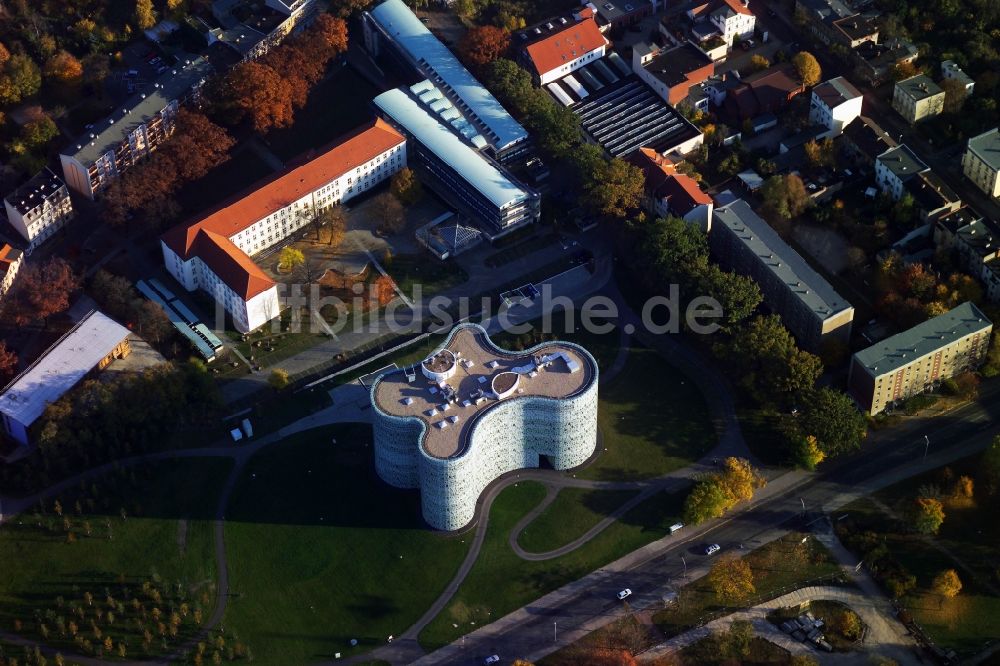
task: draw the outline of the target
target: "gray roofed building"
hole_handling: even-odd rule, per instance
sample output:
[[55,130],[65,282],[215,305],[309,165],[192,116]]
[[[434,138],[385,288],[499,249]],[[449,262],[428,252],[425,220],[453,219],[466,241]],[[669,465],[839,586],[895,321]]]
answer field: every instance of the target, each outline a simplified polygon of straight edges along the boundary
[[882,153],[876,159],[876,180],[882,191],[888,194],[896,201],[903,196],[905,184],[909,181],[928,168],[904,143]]
[[938,115],[943,112],[945,93],[931,78],[922,73],[904,80],[896,82],[893,92],[892,106],[910,123],[915,123],[926,118]]
[[803,347],[810,350],[819,350],[823,342],[833,337],[847,343],[855,309],[762,219],[758,216],[744,200],[739,199],[729,204],[716,208],[714,214],[715,221],[710,239],[712,250],[722,265],[736,272],[750,276],[759,284],[764,297],[764,303],[773,311],[780,315],[785,325],[798,339]]
[[983,191],[994,198],[1000,197],[1000,129],[994,128],[975,137],[970,138],[965,152],[962,158],[963,173]]
[[447,94],[455,105],[463,111],[487,139],[499,159],[505,160],[523,152],[528,136],[526,131],[480,82],[476,80],[445,45],[435,37],[402,0],[387,0],[365,14],[366,43],[370,51],[377,56],[380,50],[380,38],[384,39],[402,55],[409,65]]
[[373,101],[386,119],[418,146],[409,148],[409,155],[437,184],[442,194],[449,195],[455,205],[462,208],[474,219],[488,223],[487,232],[492,238],[537,220],[539,213],[539,195],[516,181],[502,166],[476,150],[419,101],[409,89],[397,88],[378,95]]
[[939,381],[978,367],[986,356],[992,324],[973,303],[967,302],[945,313],[888,338],[856,353],[852,360],[849,383],[851,392],[862,407],[876,415],[893,403],[907,399],[932,387]]

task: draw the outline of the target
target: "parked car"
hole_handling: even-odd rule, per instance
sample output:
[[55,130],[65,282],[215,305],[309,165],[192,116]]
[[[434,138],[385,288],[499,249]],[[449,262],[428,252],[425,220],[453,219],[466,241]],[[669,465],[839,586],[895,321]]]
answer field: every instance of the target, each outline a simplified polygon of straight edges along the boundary
[[483,662],[485,666],[490,666],[490,665],[498,663],[500,659],[499,655],[494,654],[485,658]]
[[754,48],[756,44],[755,40],[751,39],[748,39],[741,42],[741,49],[748,51]]
[[632,595],[632,591],[628,588],[621,590],[617,595],[617,600],[623,600]]
[[722,547],[718,544],[711,544],[705,547],[704,553],[706,556],[710,556],[720,551]]

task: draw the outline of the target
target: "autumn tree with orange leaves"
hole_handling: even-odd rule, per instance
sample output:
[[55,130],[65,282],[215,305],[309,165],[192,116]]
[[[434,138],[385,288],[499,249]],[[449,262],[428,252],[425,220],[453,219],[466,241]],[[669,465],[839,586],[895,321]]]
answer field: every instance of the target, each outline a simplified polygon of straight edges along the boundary
[[458,46],[458,52],[460,57],[474,68],[479,68],[502,57],[509,50],[510,40],[509,33],[504,29],[490,25],[472,27],[465,33]]
[[80,61],[70,53],[64,50],[60,50],[51,57],[45,64],[44,72],[47,78],[51,78],[63,83],[67,83],[79,81],[83,74],[83,67]]
[[18,327],[40,321],[46,324],[49,317],[67,311],[70,297],[79,287],[79,279],[65,260],[57,257],[40,264],[28,263],[19,272],[17,280],[8,298],[5,313]]

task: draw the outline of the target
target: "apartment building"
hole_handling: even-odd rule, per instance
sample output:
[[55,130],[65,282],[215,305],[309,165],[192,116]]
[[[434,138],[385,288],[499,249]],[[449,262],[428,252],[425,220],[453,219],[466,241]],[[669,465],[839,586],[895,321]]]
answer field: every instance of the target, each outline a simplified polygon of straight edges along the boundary
[[918,122],[924,119],[938,115],[943,112],[945,93],[931,78],[922,73],[904,80],[896,82],[893,93],[892,107],[911,124]]
[[1000,129],[995,128],[968,140],[967,148],[962,158],[963,173],[980,189],[993,198],[1000,197]]
[[521,59],[533,73],[538,84],[543,86],[603,57],[609,43],[595,22],[593,8],[585,7],[569,16],[554,19],[517,33],[514,42],[520,46]]
[[794,250],[786,244],[770,226],[758,216],[744,200],[738,199],[727,205],[716,207],[712,232],[709,236],[712,253],[721,265],[732,271],[751,277],[761,288],[765,305],[780,316],[784,324],[795,336],[804,349],[814,352],[820,351],[827,340],[836,340],[846,344],[849,339],[855,309]]
[[993,222],[984,218],[976,211],[970,207],[964,206],[953,212],[938,218],[935,222],[933,230],[935,249],[939,252],[951,254],[958,265],[972,275],[978,278],[983,285],[986,298],[992,303],[1000,303],[1000,228]]
[[96,127],[73,143],[60,156],[65,181],[70,188],[92,199],[123,172],[150,154],[173,133],[176,115],[181,102],[196,92],[213,70],[207,59],[199,57],[184,60],[157,79],[152,88],[139,92],[128,99],[121,109],[98,123]]
[[857,165],[870,169],[874,166],[877,158],[888,150],[897,146],[896,141],[871,118],[864,116],[859,116],[844,127],[840,140],[845,152]]
[[697,225],[706,233],[710,232],[714,204],[709,196],[703,192],[696,181],[688,175],[678,172],[672,160],[649,148],[641,148],[625,159],[641,169],[644,175],[644,194],[642,202],[643,208],[656,217],[675,216]]
[[858,352],[853,356],[849,376],[850,392],[861,408],[875,415],[901,401],[935,387],[938,382],[978,367],[985,359],[993,325],[973,303],[967,302],[951,310]]
[[[383,117],[410,140],[409,152],[411,165],[416,167],[429,185],[477,224],[488,237],[497,238],[538,220],[540,213],[540,195],[518,181],[502,166],[461,139],[455,127],[424,104],[412,89],[397,88],[378,95],[373,101]],[[422,82],[412,87],[421,91],[428,83]]]
[[5,435],[24,446],[31,442],[31,426],[44,412],[47,407],[56,401],[91,372],[102,370],[115,360],[126,357],[130,352],[130,331],[102,313],[96,310],[89,313],[50,347],[33,363],[6,386],[0,396],[0,416]]
[[319,211],[350,199],[384,181],[407,164],[406,139],[385,122],[378,120],[334,144],[316,157],[289,169],[253,190],[242,194],[195,222],[175,227],[160,238],[165,267],[188,291],[202,290],[208,293],[229,312],[237,329],[243,332],[254,330],[277,316],[281,309],[275,282],[255,264],[251,257],[275,245],[309,224]]
[[852,84],[843,77],[837,77],[814,87],[812,92],[809,117],[811,124],[826,127],[827,131],[816,138],[836,137],[842,134],[845,127],[855,119],[861,116],[863,96]]
[[486,141],[488,150],[493,158],[504,163],[523,157],[528,150],[528,133],[503,107],[483,85],[471,75],[446,46],[435,37],[402,0],[386,0],[364,15],[364,33],[366,49],[375,57],[385,55],[397,61],[405,69],[431,81],[433,85],[442,90],[452,104],[463,113]]
[[66,184],[47,167],[3,200],[9,224],[28,242],[26,254],[30,254],[34,249],[51,237],[71,220],[74,214],[72,203]]
[[885,151],[877,156],[875,163],[876,182],[881,190],[895,200],[899,200],[906,190],[905,185],[929,168],[904,143]]
[[731,49],[734,43],[752,36],[755,28],[756,17],[749,7],[749,0],[710,0],[706,2],[695,2],[686,13],[689,19],[696,21],[707,19],[709,24],[717,31],[719,37],[726,45],[727,49]]
[[660,96],[668,104],[675,106],[688,97],[692,87],[705,82],[714,74],[714,63],[703,51],[688,42],[676,47],[660,48],[641,42],[633,46],[632,71]]

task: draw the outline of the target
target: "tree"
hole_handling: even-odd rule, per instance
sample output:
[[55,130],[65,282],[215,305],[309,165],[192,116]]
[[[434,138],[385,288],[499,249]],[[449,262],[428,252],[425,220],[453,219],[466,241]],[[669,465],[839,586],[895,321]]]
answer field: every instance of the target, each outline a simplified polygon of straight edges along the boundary
[[597,169],[585,174],[587,198],[592,206],[602,215],[622,219],[629,212],[639,207],[644,189],[644,176],[641,169],[616,157],[609,162],[602,163]]
[[69,307],[69,296],[79,288],[79,280],[67,262],[60,258],[52,258],[42,264],[28,264],[19,271],[18,278],[8,300],[11,308],[14,322],[21,326],[37,320],[46,320],[53,315],[63,312]]
[[14,104],[37,93],[41,84],[41,73],[39,68],[31,58],[24,54],[19,53],[11,56],[4,64],[0,73],[0,104]]
[[332,247],[339,247],[343,242],[346,232],[346,226],[347,218],[346,213],[341,205],[336,204],[320,211],[317,217],[321,226],[327,228],[328,238],[328,245]]
[[412,205],[421,199],[423,195],[422,185],[416,176],[413,170],[408,167],[405,167],[392,176],[390,187],[391,191],[404,205]]
[[955,79],[945,78],[939,84],[945,93],[945,97],[943,109],[945,113],[958,113],[964,104],[968,93],[964,85]]
[[271,373],[268,379],[268,384],[277,391],[284,390],[290,383],[289,373],[285,370],[280,368],[275,368]]
[[225,79],[223,103],[235,110],[237,120],[249,118],[255,132],[265,134],[272,129],[291,126],[293,119],[293,89],[287,78],[271,67],[256,61],[248,61],[240,64],[232,69]]
[[725,460],[721,471],[705,475],[695,484],[685,501],[683,512],[685,523],[697,524],[706,520],[722,516],[726,511],[740,502],[750,500],[754,491],[766,485],[765,479],[744,459],[730,457]]
[[898,82],[915,76],[921,73],[921,71],[913,62],[903,61],[898,61],[893,67],[891,76],[894,81]]
[[377,228],[384,233],[393,234],[399,233],[405,227],[405,219],[404,210],[398,199],[387,192],[383,192],[372,199],[368,209],[377,224]]
[[804,405],[798,419],[802,431],[815,436],[818,445],[828,458],[859,449],[862,441],[867,436],[867,423],[864,416],[847,395],[827,386],[807,394],[804,400]]
[[71,83],[79,81],[82,77],[83,73],[83,65],[79,60],[67,51],[61,50],[48,59],[45,65],[45,76],[63,83]]
[[794,174],[772,176],[763,182],[760,193],[765,212],[780,219],[787,220],[801,215],[812,202],[803,182],[800,177]]
[[5,341],[0,340],[0,378],[4,383],[14,375],[18,364],[18,358],[15,352],[7,348]]
[[961,581],[955,569],[947,569],[938,574],[933,580],[932,584],[932,588],[935,593],[945,598],[954,598],[959,594],[963,586]]
[[280,252],[278,265],[279,269],[287,272],[298,266],[305,264],[305,258],[302,251],[290,246],[285,246]]
[[744,458],[728,457],[723,462],[722,471],[718,476],[720,484],[730,506],[734,506],[741,502],[749,501],[752,497],[754,492],[766,484],[764,477]]
[[831,138],[827,138],[818,142],[814,140],[807,142],[804,146],[805,155],[809,164],[814,167],[833,167],[835,164],[834,146]]
[[751,73],[758,72],[767,69],[771,64],[767,58],[759,54],[755,54],[750,58],[749,69]]
[[138,304],[136,315],[140,336],[150,342],[157,344],[169,336],[172,330],[172,324],[169,318],[161,307],[151,301],[143,299]]
[[979,462],[977,469],[977,479],[982,488],[991,496],[996,496],[1000,491],[1000,435],[997,435],[981,456]]
[[800,81],[804,86],[809,87],[816,85],[822,79],[822,71],[820,66],[816,59],[811,53],[804,51],[799,51],[792,59],[792,64],[794,65]]
[[742,385],[762,403],[787,403],[789,397],[810,390],[822,372],[822,364],[819,358],[798,348],[794,340],[777,315],[758,316],[748,322],[741,333],[730,338],[722,353],[739,373]]
[[152,0],[136,0],[136,4],[134,14],[134,19],[136,27],[140,30],[145,30],[153,27],[156,23],[156,15],[153,7]]
[[458,44],[458,55],[474,69],[480,68],[502,57],[508,51],[510,44],[509,33],[504,29],[490,25],[472,27],[467,31]]
[[731,272],[725,272],[715,264],[708,264],[701,279],[701,286],[704,294],[715,299],[722,306],[723,316],[723,328],[731,328],[751,315],[762,301],[762,294],[758,283],[749,277]]
[[710,519],[722,516],[728,508],[728,500],[721,486],[714,477],[710,476],[701,480],[696,483],[686,498],[683,509],[684,522],[691,525],[695,525]]
[[389,303],[395,296],[395,284],[389,275],[382,274],[374,281],[373,290],[379,307],[383,307]]
[[819,446],[814,435],[808,435],[801,438],[793,445],[792,456],[797,465],[809,471],[814,471],[818,465],[825,459],[826,455]]
[[21,129],[20,137],[24,144],[30,149],[42,147],[58,135],[59,131],[54,121],[48,116],[43,113],[40,116],[24,124]]
[[845,638],[852,641],[858,640],[861,636],[862,630],[862,625],[859,616],[853,611],[849,609],[845,609],[836,616],[836,630]]
[[729,555],[724,555],[715,561],[708,574],[708,580],[718,600],[724,604],[734,604],[747,600],[756,590],[754,584],[754,575],[751,567],[744,559]]
[[922,534],[931,535],[937,534],[945,518],[945,514],[942,503],[938,499],[921,497],[914,501],[912,514],[913,526],[916,531]]

